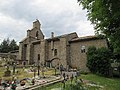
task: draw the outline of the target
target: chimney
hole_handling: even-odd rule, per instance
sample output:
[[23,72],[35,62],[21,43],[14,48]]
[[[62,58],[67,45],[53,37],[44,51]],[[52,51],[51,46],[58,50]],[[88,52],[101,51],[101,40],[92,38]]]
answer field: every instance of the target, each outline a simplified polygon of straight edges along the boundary
[[[54,42],[55,41],[51,40],[51,50],[55,49],[54,48]],[[54,38],[54,32],[51,32],[51,38]]]
[[30,35],[30,30],[27,30],[27,37],[31,36]]
[[54,36],[54,32],[51,32],[51,38],[55,37]]

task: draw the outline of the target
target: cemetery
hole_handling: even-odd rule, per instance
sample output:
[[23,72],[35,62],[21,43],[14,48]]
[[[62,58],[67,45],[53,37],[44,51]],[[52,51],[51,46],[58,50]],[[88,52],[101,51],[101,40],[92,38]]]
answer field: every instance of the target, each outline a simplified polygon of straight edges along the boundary
[[[79,70],[73,69],[75,70],[63,71],[61,67],[60,69],[46,67],[41,67],[41,65],[38,72],[38,67],[34,65],[28,66],[27,65],[25,66],[16,65],[14,62],[13,65],[9,65],[9,64],[2,66],[3,65],[1,62],[0,73],[0,89],[9,90],[89,90],[98,90],[96,89],[103,90],[119,90],[120,86],[116,83],[120,83],[120,79],[118,78],[107,78],[100,76],[89,73],[81,72]],[[44,68],[44,70],[42,69]]]

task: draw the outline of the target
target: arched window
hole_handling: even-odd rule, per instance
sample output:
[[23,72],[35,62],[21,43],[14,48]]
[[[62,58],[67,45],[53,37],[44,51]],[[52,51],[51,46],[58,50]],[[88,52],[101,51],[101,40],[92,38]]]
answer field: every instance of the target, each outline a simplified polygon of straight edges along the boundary
[[36,33],[36,37],[38,40],[38,30]]

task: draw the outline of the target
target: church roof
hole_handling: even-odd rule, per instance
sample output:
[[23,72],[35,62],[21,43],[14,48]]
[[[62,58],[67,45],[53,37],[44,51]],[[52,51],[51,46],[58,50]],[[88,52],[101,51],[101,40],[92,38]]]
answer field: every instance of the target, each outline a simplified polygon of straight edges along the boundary
[[71,33],[58,36],[54,36],[56,37],[45,39],[49,41],[54,40],[60,40],[58,39],[64,37],[64,38],[70,35],[75,34],[77,35],[77,33],[75,32]]
[[[75,38],[69,41],[69,42],[73,42],[82,41],[86,41],[91,40],[100,39],[100,38],[94,35],[92,36],[87,36]],[[101,37],[101,39],[102,39],[102,38]]]
[[24,39],[20,41],[20,43],[25,42],[23,41],[27,40],[28,37],[25,37]]
[[32,38],[38,40],[34,37],[31,36],[27,37],[26,37],[22,40],[19,42],[21,43],[28,39],[28,38]]

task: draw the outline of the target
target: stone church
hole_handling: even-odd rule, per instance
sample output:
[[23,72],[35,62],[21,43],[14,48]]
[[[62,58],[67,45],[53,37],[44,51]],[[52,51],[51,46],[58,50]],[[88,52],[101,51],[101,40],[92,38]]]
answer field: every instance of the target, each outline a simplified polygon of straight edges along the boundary
[[49,67],[60,66],[58,65],[63,65],[63,67],[67,69],[69,67],[73,68],[77,68],[84,71],[87,71],[88,69],[86,66],[86,56],[87,48],[90,46],[94,46],[98,48],[101,47],[107,47],[107,44],[105,39],[100,39],[95,36],[91,36],[79,37],[78,36],[76,32],[71,33],[58,36],[55,36],[53,32],[51,32],[51,37],[46,39],[45,40],[44,35],[41,30],[41,25],[39,21],[40,20],[35,20],[37,21],[33,22],[33,27],[31,30],[27,30],[27,34],[26,38],[25,38],[20,42],[19,47],[19,55],[18,60],[19,58],[19,64],[34,64],[34,62],[37,66],[39,64],[43,64]]

